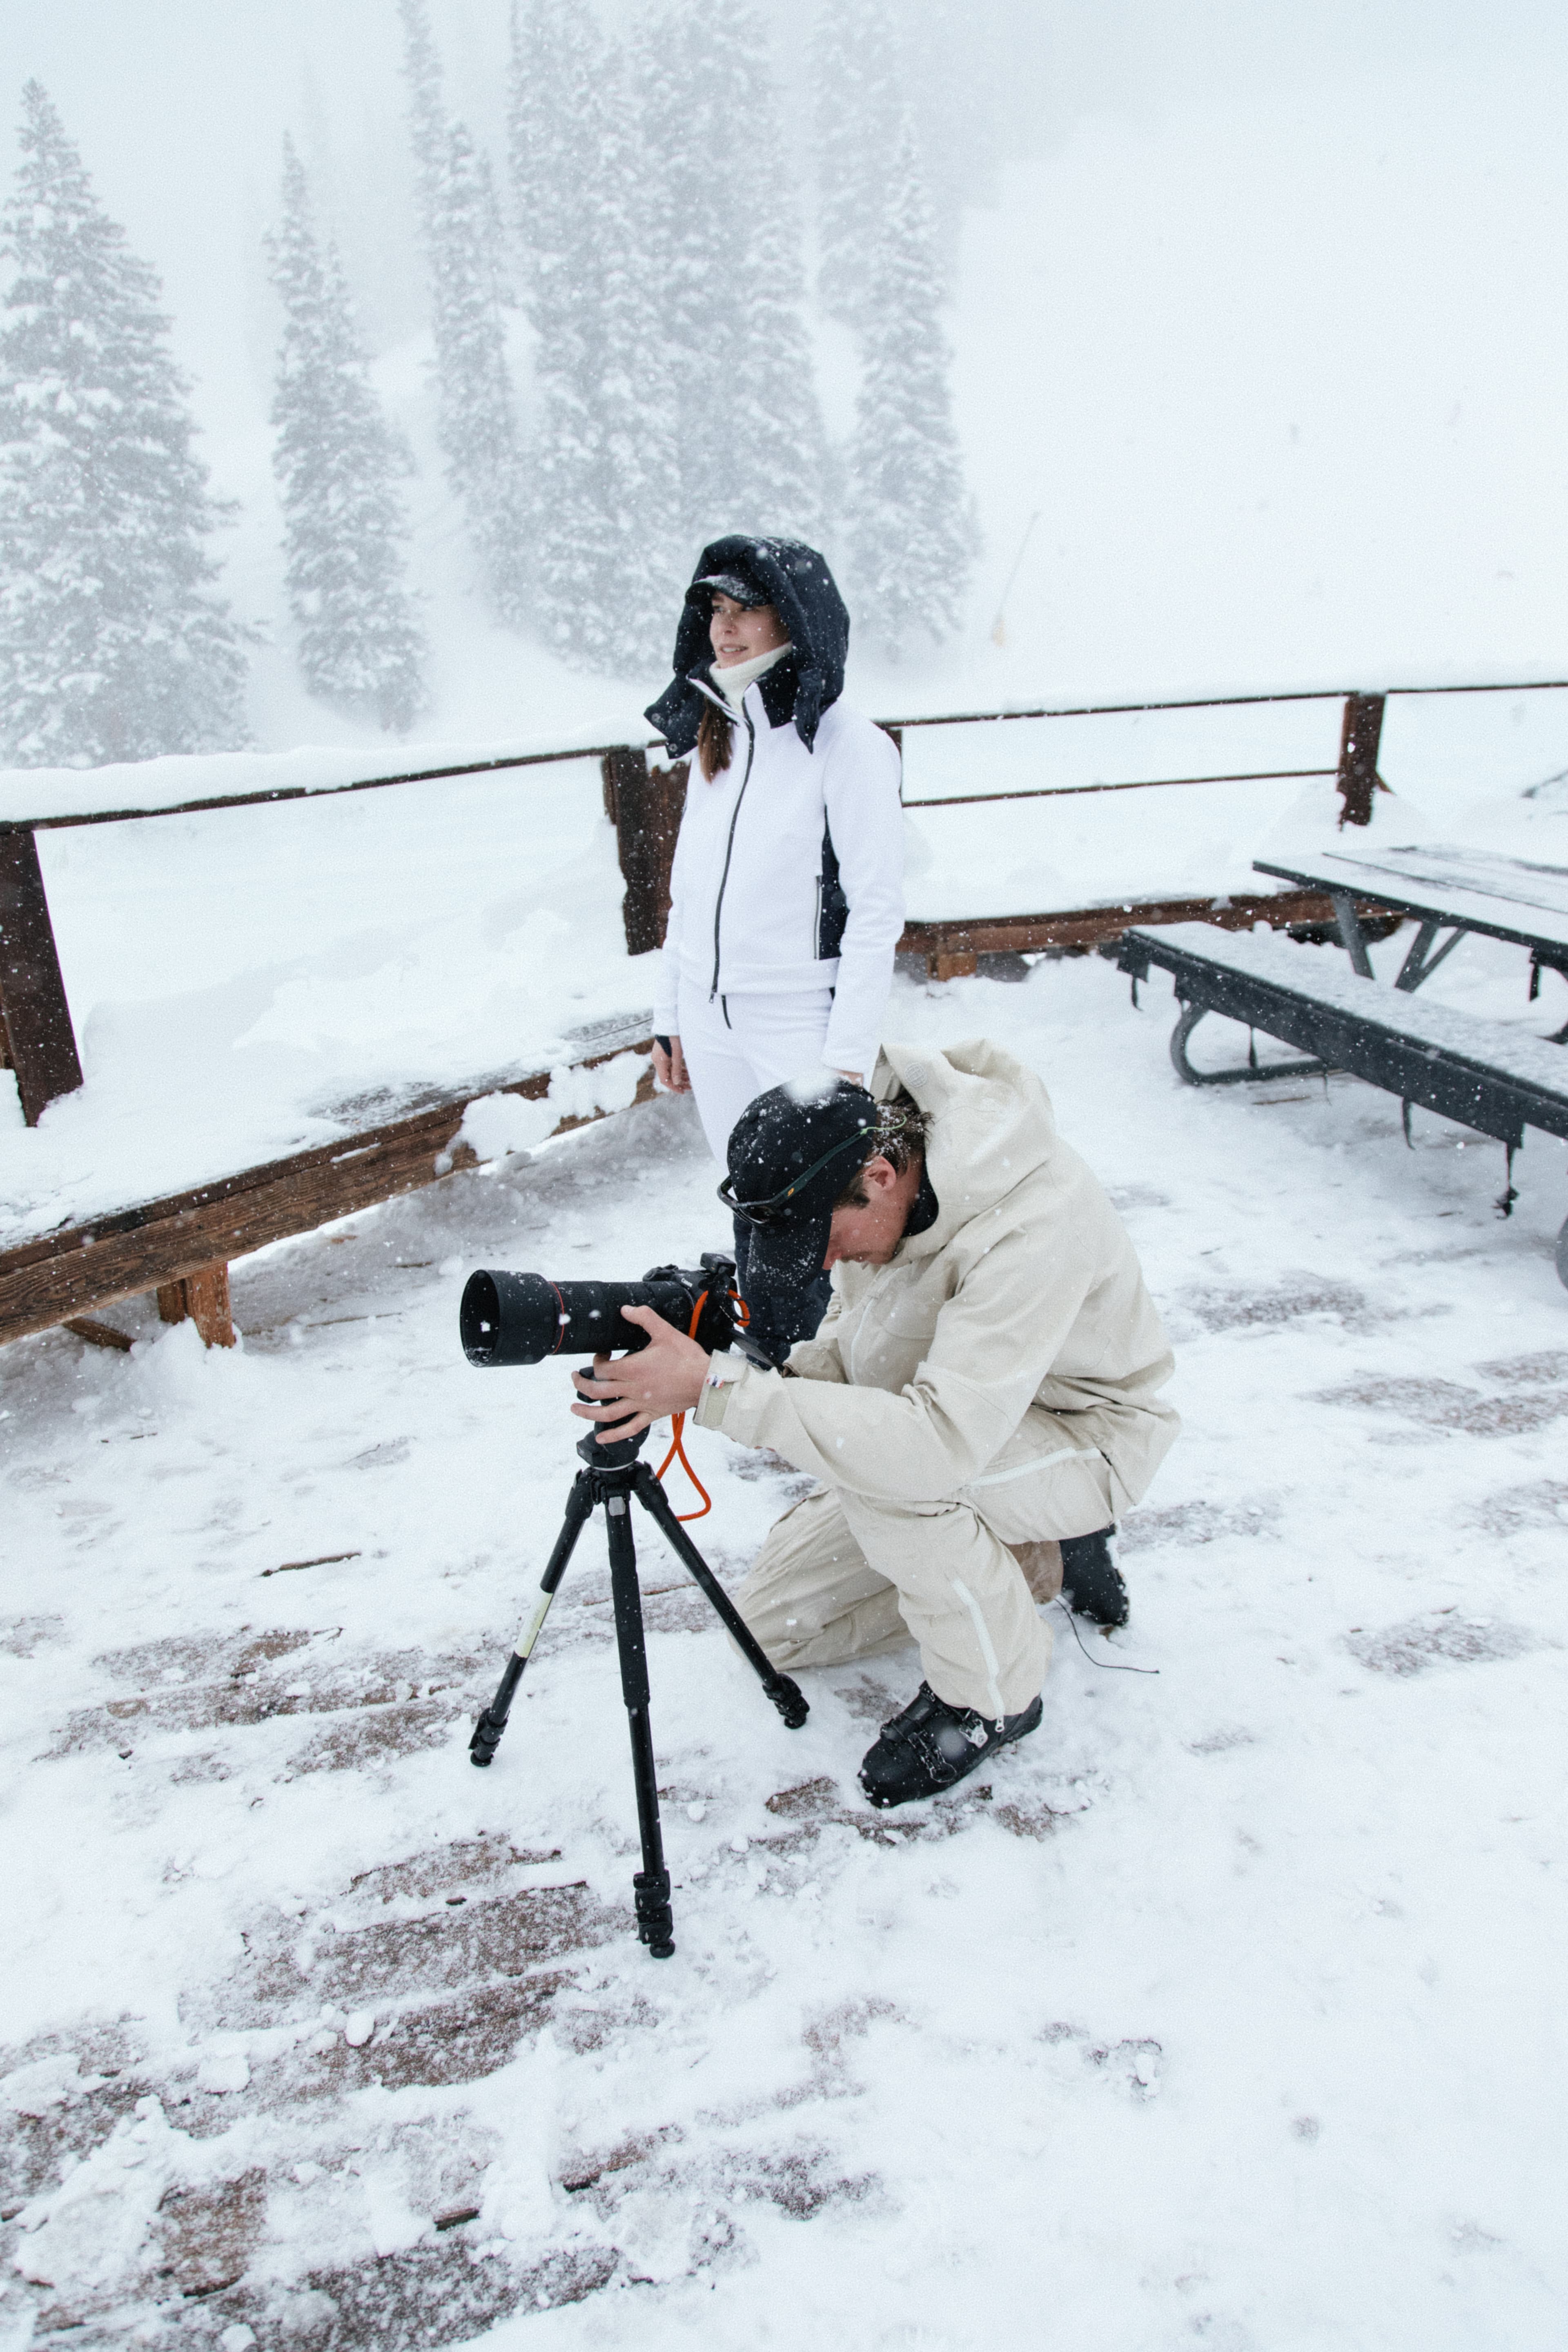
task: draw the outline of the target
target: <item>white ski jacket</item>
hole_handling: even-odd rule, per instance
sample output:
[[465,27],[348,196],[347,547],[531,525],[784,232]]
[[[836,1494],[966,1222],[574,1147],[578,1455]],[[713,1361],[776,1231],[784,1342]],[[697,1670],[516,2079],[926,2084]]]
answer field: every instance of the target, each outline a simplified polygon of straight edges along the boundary
[[679,1034],[679,992],[681,980],[716,1000],[737,994],[788,994],[826,988],[836,991],[822,1059],[830,1067],[869,1074],[875,1064],[902,919],[903,826],[898,751],[888,735],[838,699],[821,715],[814,750],[807,750],[792,720],[771,726],[758,683],[743,696],[729,767],[710,782],[694,752],[671,877],[671,905],[656,995],[655,1031]]

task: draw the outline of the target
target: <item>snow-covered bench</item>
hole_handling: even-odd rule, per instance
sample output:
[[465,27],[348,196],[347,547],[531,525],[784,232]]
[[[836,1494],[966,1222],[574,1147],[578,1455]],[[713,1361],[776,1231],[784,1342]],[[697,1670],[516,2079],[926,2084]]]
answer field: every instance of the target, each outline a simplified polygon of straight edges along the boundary
[[[1527,1126],[1568,1139],[1568,1047],[1507,1024],[1427,1002],[1356,973],[1330,951],[1263,933],[1223,933],[1205,924],[1185,924],[1157,931],[1131,929],[1110,953],[1136,985],[1155,965],[1171,971],[1183,1010],[1171,1038],[1172,1061],[1184,1082],[1195,1085],[1230,1084],[1335,1069],[1352,1074],[1400,1097],[1408,1138],[1410,1107],[1419,1105],[1503,1142],[1510,1163]],[[1205,1072],[1192,1066],[1186,1046],[1199,1021],[1215,1013],[1297,1048],[1305,1059],[1262,1064],[1253,1052],[1243,1066]],[[1558,1274],[1568,1284],[1568,1227],[1565,1222],[1556,1247]],[[1513,1194],[1509,1182],[1500,1204],[1506,1213]]]
[[130,1338],[95,1318],[98,1310],[138,1294],[155,1290],[163,1320],[192,1318],[207,1345],[233,1344],[227,1265],[234,1259],[439,1180],[455,1171],[537,1142],[651,1096],[651,1013],[640,1012],[591,1024],[578,1034],[571,1063],[490,1076],[461,1088],[384,1104],[381,1122],[366,1128],[362,1107],[343,1106],[342,1136],[326,1144],[219,1177],[177,1194],[142,1202],[0,1245],[0,1343],[63,1324],[98,1344],[130,1348]]
[[[605,1016],[563,1029],[583,991],[552,993],[533,970],[528,1003],[538,1059],[480,1062],[497,1041],[463,1043],[461,1011],[450,1034],[421,1042],[416,1066],[437,1082],[379,1085],[329,1104],[258,1094],[221,1132],[210,1118],[171,1119],[161,1090],[129,1126],[138,1161],[132,1175],[114,1176],[121,1131],[72,1129],[76,1148],[55,1153],[50,1183],[13,1158],[0,1213],[0,1342],[62,1324],[106,1346],[130,1346],[126,1334],[94,1317],[115,1301],[154,1289],[165,1320],[193,1318],[208,1344],[231,1342],[228,1262],[473,1163],[477,1128],[530,1142],[627,1100],[641,1071],[640,1099],[649,1093],[650,1015],[605,1001],[620,965],[602,935],[594,1000]],[[236,813],[534,770],[552,770],[550,860],[541,860],[539,798],[508,803],[509,835],[494,803],[481,815],[425,798],[423,828],[404,833],[403,867],[422,878],[382,919],[407,939],[461,908],[464,924],[485,928],[471,866],[558,874],[567,896],[584,886],[576,864],[605,808],[616,824],[625,906],[599,889],[600,933],[624,929],[628,956],[657,947],[661,932],[660,876],[679,815],[679,778],[649,765],[640,745],[584,744],[549,750],[526,744],[388,775],[363,775],[360,752],[228,753],[80,772],[19,771],[0,776],[0,1108],[15,1084],[26,1128],[83,1087],[83,1070],[39,855],[38,836],[104,825],[138,832],[169,817]],[[293,845],[293,856],[310,856],[322,945],[331,946],[341,908],[375,899],[373,839],[342,832]],[[279,954],[265,904],[266,879],[251,886],[246,918],[258,968]],[[279,850],[256,837],[257,866],[294,908],[294,953],[300,950],[299,889]],[[181,1079],[195,1109],[201,1089],[187,1067]],[[474,1105],[491,1095],[503,1098],[486,1117]]]

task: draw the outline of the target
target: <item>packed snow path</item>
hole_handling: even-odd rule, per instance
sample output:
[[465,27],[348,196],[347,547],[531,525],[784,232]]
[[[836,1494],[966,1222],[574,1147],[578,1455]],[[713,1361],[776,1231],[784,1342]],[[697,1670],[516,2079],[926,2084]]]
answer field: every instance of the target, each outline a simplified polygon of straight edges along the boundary
[[[1556,2340],[1565,2122],[1550,2078],[1564,1920],[1556,1805],[1568,1616],[1568,1305],[1550,1257],[1567,1202],[1560,1154],[1531,1139],[1512,1222],[1495,1219],[1502,1155],[1422,1116],[1406,1153],[1394,1102],[1349,1081],[1193,1095],[1164,1059],[1172,1005],[1157,982],[1139,1013],[1102,962],[1039,964],[1024,984],[897,985],[891,1034],[993,1037],[1030,1060],[1128,1220],[1176,1344],[1185,1435],[1122,1537],[1132,1624],[1080,1650],[1060,1615],[1043,1730],[947,1801],[880,1817],[858,1799],[856,1763],[919,1675],[913,1653],[808,1681],[810,1724],[787,1733],[650,1526],[638,1523],[679,1952],[652,1964],[630,1927],[635,1822],[600,1523],[587,1529],[493,1769],[472,1771],[465,1741],[535,1586],[575,1465],[562,1370],[476,1374],[456,1344],[459,1276],[481,1262],[625,1276],[725,1240],[690,1107],[663,1102],[241,1265],[233,1355],[146,1318],[129,1359],[52,1333],[0,1357],[5,1560],[5,2341],[416,2352],[496,2330],[496,2345],[980,2346],[1500,2347]],[[692,1530],[731,1582],[798,1481],[701,1432],[691,1449],[716,1506]],[[1467,947],[1453,1001],[1523,1005],[1521,966]]]

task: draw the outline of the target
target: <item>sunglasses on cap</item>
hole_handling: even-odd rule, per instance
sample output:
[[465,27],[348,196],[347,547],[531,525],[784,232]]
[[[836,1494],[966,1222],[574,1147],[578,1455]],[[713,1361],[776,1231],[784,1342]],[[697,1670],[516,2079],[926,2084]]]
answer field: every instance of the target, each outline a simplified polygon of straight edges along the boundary
[[843,1152],[856,1146],[864,1146],[867,1137],[875,1133],[868,1125],[840,1139],[831,1149],[777,1193],[755,1202],[742,1202],[734,1196],[731,1179],[727,1176],[717,1189],[719,1198],[731,1212],[756,1227],[787,1224],[793,1221],[789,1206],[803,1187]]

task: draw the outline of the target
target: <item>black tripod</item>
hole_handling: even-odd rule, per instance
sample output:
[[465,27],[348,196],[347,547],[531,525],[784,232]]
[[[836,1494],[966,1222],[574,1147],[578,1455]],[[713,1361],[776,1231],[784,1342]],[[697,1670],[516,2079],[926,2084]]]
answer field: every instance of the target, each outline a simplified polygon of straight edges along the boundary
[[649,1512],[756,1673],[788,1728],[799,1727],[808,1717],[808,1705],[795,1682],[774,1669],[677,1517],[652,1469],[637,1459],[648,1432],[632,1437],[602,1444],[590,1433],[575,1449],[584,1463],[569,1493],[561,1530],[545,1569],[535,1610],[510,1658],[492,1704],[479,1718],[470,1740],[470,1760],[478,1767],[489,1766],[506,1724],[513,1697],[577,1541],[595,1505],[604,1503],[623,1694],[628,1715],[643,1866],[633,1877],[638,1935],[655,1958],[674,1953],[669,1874],[665,1867],[651,1729],[644,1627],[628,1497],[634,1495]]

